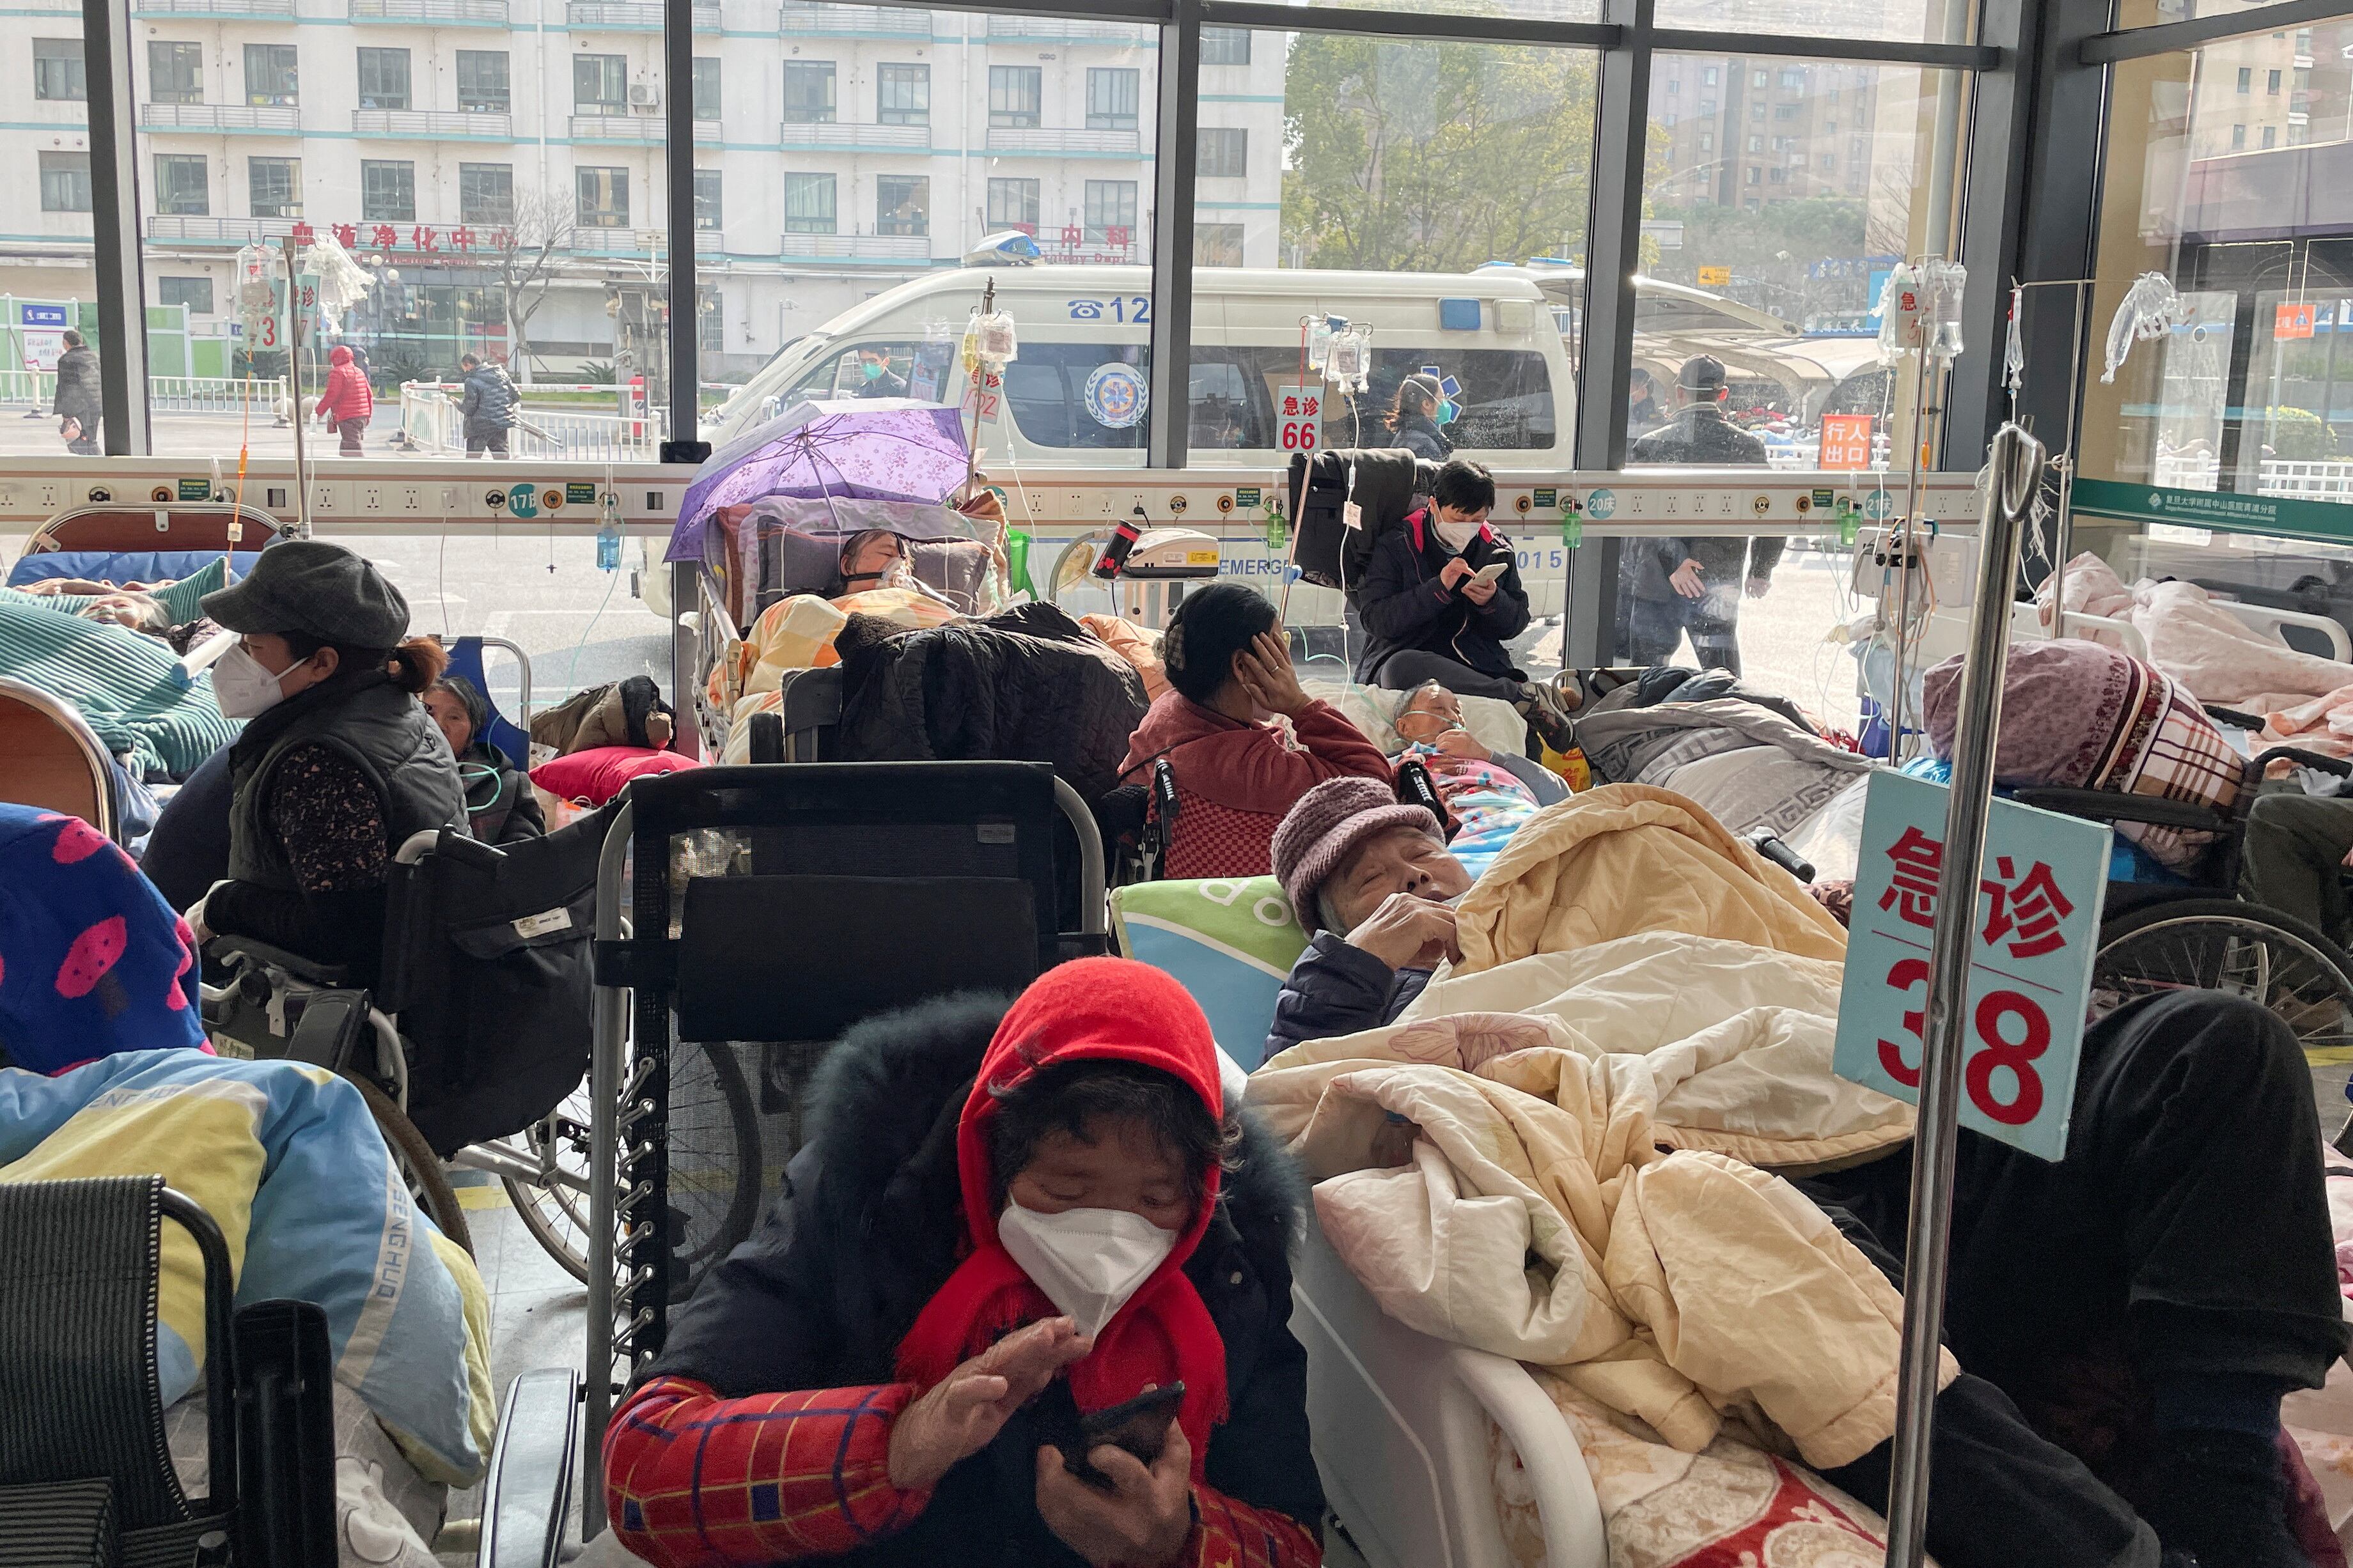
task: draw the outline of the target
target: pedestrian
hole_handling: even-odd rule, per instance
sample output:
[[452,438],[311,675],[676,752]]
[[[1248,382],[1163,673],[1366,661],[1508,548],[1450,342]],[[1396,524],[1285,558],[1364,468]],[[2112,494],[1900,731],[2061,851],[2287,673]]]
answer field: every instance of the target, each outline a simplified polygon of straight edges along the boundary
[[1391,409],[1383,421],[1392,435],[1394,445],[1412,451],[1416,457],[1441,464],[1451,455],[1453,447],[1434,418],[1444,398],[1437,379],[1426,374],[1419,373],[1405,377],[1400,383]]
[[326,385],[314,411],[328,419],[330,428],[340,436],[339,456],[357,457],[363,455],[363,438],[373,412],[373,394],[364,374],[356,363],[353,349],[339,344],[330,352],[331,371]]
[[858,352],[861,382],[856,395],[861,398],[902,398],[910,395],[907,379],[892,369],[890,356],[886,350],[861,346]]
[[[1666,661],[1688,631],[1699,666],[1742,673],[1736,629],[1740,594],[1761,598],[1787,542],[1778,535],[1753,537],[1660,537],[1643,541],[1632,551],[1621,590],[1630,590],[1633,601],[1628,629],[1630,662],[1651,667]],[[1704,353],[1683,363],[1676,384],[1678,410],[1672,421],[1631,444],[1629,465],[1767,466],[1764,443],[1728,423],[1722,407],[1729,393],[1723,362]]]
[[469,458],[488,451],[492,457],[508,457],[510,434],[518,418],[519,394],[503,366],[469,353],[460,359],[464,387],[460,407]]
[[93,456],[100,454],[100,430],[103,409],[99,357],[78,331],[68,330],[61,334],[65,349],[58,361],[53,412],[60,416],[59,433],[73,455]]

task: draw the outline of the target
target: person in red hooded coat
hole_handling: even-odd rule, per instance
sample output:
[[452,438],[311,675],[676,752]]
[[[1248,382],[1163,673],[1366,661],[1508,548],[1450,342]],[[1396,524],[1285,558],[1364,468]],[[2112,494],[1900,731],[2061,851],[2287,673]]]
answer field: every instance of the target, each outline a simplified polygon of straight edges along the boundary
[[[1013,1003],[955,996],[865,1021],[835,1046],[812,1088],[811,1131],[760,1230],[706,1279],[614,1418],[603,1454],[608,1512],[623,1545],[660,1568],[797,1562],[1003,1568],[1314,1568],[1324,1499],[1308,1445],[1303,1351],[1291,1331],[1287,1247],[1301,1224],[1304,1189],[1275,1140],[1225,1106],[1211,1034],[1199,1008],[1169,975],[1129,960],[1093,957],[1050,970]],[[1181,1381],[1185,1392],[1152,1463],[1104,1444],[1086,1455],[1108,1484],[1083,1482],[1064,1463],[1080,1417]]]
[[362,456],[362,440],[373,412],[373,393],[364,370],[355,362],[353,349],[338,344],[330,353],[331,371],[323,392],[315,407],[316,414],[327,417],[341,438],[339,456]]

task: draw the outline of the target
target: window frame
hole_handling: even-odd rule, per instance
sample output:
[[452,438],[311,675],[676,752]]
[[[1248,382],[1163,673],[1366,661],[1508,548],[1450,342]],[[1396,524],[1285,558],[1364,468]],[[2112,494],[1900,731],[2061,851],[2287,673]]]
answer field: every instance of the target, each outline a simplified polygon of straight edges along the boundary
[[[242,56],[246,100],[248,107],[294,107],[300,104],[300,52],[295,44],[265,41],[244,43]],[[261,77],[261,85],[257,85],[257,76]]]
[[[604,232],[631,228],[630,170],[625,165],[574,164],[575,200],[574,220],[575,228]],[[607,199],[592,209],[588,199],[593,186],[603,198],[617,197],[617,203]]]
[[[63,214],[91,213],[94,209],[94,184],[91,154],[87,151],[68,149],[38,149],[37,160],[37,174],[40,211]],[[68,199],[53,204],[52,192],[59,189],[59,181],[71,182],[63,186]],[[75,192],[79,192],[79,205],[71,198]]]
[[[361,46],[355,49],[356,106],[361,110],[404,110],[412,108],[412,52],[406,47]],[[384,86],[385,67],[396,60],[399,81],[396,92]],[[372,89],[369,84],[372,65],[375,68],[377,83]]]
[[[458,164],[459,222],[463,225],[496,227],[510,226],[516,220],[514,169],[513,163],[464,161]],[[503,175],[503,198],[484,203],[483,184],[492,174]]]
[[[786,235],[839,235],[839,174],[831,171],[785,171],[782,190]],[[804,207],[823,206],[822,217],[809,213],[795,216],[797,181]],[[824,195],[821,204],[805,199],[819,192]]]
[[879,62],[876,78],[876,117],[878,125],[929,126],[931,72],[929,62]]
[[416,224],[416,161],[401,159],[362,159],[360,164],[361,219],[367,223]]
[[987,126],[991,129],[1037,129],[1042,125],[1043,92],[1043,70],[1039,65],[991,64],[988,68]]
[[[266,154],[248,156],[247,180],[248,212],[253,217],[298,219],[303,216],[303,200],[300,156]],[[265,198],[259,178],[265,170],[274,175],[285,174],[284,196]]]
[[1110,66],[1088,66],[1084,84],[1084,128],[1094,131],[1136,131],[1140,125],[1140,68],[1134,67]]
[[[36,101],[86,102],[88,99],[86,54],[82,38],[34,37],[31,41]],[[51,85],[60,86],[66,90],[49,91]],[[62,82],[51,79],[62,76]],[[44,54],[45,47],[52,52]],[[63,68],[57,71],[47,68]]]
[[[472,113],[512,113],[512,74],[510,50],[458,49],[453,63],[453,82],[459,111]],[[496,101],[492,103],[480,78],[484,69],[481,62],[495,58],[500,63],[497,71]],[[471,98],[482,101],[468,101]]]
[[[820,60],[788,59],[783,62],[783,120],[786,124],[827,124],[838,122],[839,63],[831,59]],[[808,85],[820,79],[823,83],[822,104],[808,103]],[[797,77],[799,80],[799,89],[795,89]]]

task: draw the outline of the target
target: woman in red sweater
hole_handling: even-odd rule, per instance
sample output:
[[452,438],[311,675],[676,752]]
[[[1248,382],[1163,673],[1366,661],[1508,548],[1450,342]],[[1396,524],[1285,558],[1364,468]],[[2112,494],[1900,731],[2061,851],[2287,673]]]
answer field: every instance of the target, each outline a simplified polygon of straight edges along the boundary
[[[1271,873],[1273,831],[1298,798],[1324,780],[1353,775],[1389,782],[1394,775],[1383,753],[1335,708],[1307,697],[1297,679],[1274,608],[1263,596],[1240,584],[1214,584],[1185,598],[1163,637],[1162,653],[1171,689],[1155,700],[1131,739],[1122,774],[1124,783],[1150,784],[1155,762],[1166,756],[1172,765],[1179,802],[1175,823],[1164,825],[1167,846],[1162,874],[1177,879],[1251,877]],[[1289,720],[1294,745],[1270,721],[1278,715]]]
[[373,394],[364,373],[355,362],[353,349],[338,344],[330,353],[331,371],[323,392],[316,405],[316,413],[329,418],[341,437],[339,456],[362,456],[362,440],[373,411]]

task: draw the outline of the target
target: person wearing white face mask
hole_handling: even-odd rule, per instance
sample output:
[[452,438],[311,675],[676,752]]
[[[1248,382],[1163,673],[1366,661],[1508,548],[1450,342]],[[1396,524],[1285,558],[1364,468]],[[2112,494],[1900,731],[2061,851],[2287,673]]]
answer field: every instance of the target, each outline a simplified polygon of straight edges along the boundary
[[[1300,1182],[1275,1141],[1227,1107],[1206,1018],[1172,977],[1133,961],[1095,957],[1053,968],[1011,1004],[955,997],[866,1021],[838,1045],[818,1075],[810,1138],[763,1230],[707,1279],[615,1417],[604,1455],[608,1512],[626,1548],[658,1566],[796,1562],[970,1568],[1313,1568],[1323,1498],[1307,1440],[1303,1351],[1291,1332],[1287,1244],[1304,1203]],[[1147,1433],[1153,1457],[1099,1443],[1083,1456],[1105,1479],[1098,1487],[1068,1468],[1081,1417],[1182,1384],[1172,1418]]]
[[242,935],[353,973],[353,984],[370,984],[379,961],[390,860],[396,847],[414,832],[468,826],[465,795],[455,758],[417,697],[442,673],[447,657],[431,638],[407,639],[408,610],[404,596],[366,561],[343,547],[316,541],[288,541],[264,551],[248,577],[202,600],[204,614],[240,640],[211,670],[212,691],[225,716],[248,721],[230,753],[231,796],[228,873],[186,912],[200,942],[216,935]]
[[1352,601],[1370,639],[1356,673],[1365,684],[1406,691],[1432,679],[1457,694],[1494,698],[1513,703],[1546,743],[1564,752],[1574,743],[1567,710],[1550,687],[1531,680],[1514,666],[1506,643],[1528,628],[1528,597],[1517,573],[1511,542],[1487,524],[1496,491],[1485,467],[1457,456],[1439,469],[1429,505],[1376,540],[1363,580],[1350,590]]

